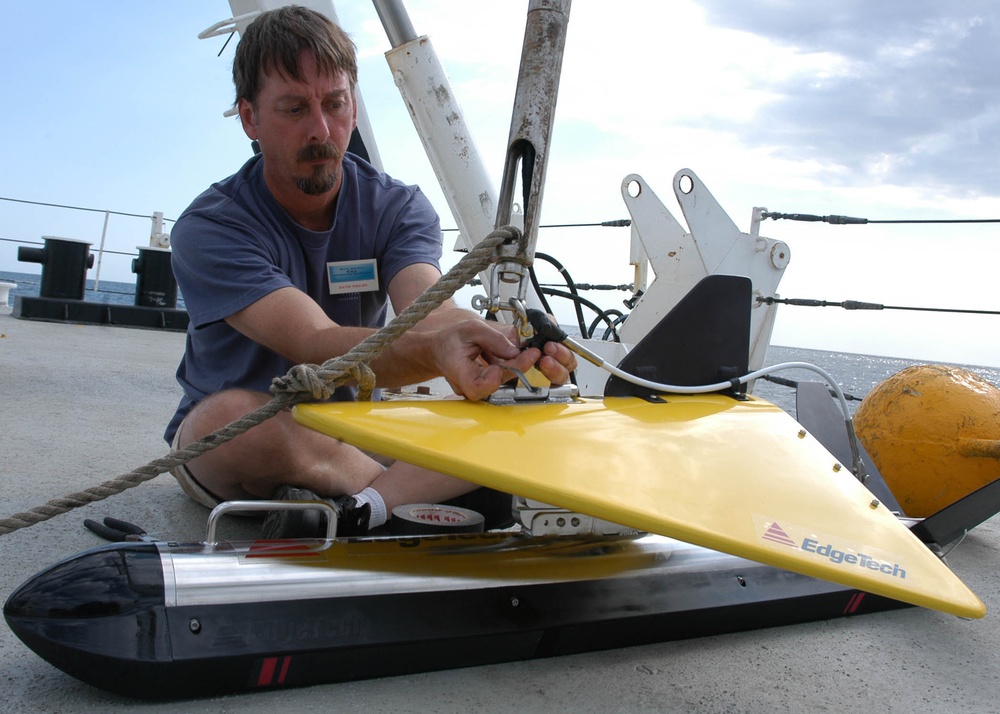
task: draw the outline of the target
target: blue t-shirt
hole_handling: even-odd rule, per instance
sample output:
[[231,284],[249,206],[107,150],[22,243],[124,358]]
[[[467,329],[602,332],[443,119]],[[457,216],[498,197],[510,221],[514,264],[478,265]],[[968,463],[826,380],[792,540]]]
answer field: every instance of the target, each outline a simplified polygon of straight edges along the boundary
[[[347,326],[382,327],[387,313],[387,287],[399,270],[416,263],[428,263],[440,269],[441,235],[437,214],[419,188],[392,179],[349,152],[343,157],[343,177],[331,230],[315,232],[298,225],[272,196],[264,181],[262,156],[254,156],[234,175],[210,187],[180,216],[171,233],[173,270],[190,317],[185,353],[176,374],[185,393],[164,435],[169,444],[179,424],[194,405],[210,394],[233,387],[267,392],[274,377],[284,375],[293,364],[285,358],[247,338],[226,323],[225,319],[274,291],[286,287],[296,287],[317,302],[335,323]],[[375,258],[378,290],[330,294],[326,264]],[[340,389],[335,398],[352,398],[353,390]]]

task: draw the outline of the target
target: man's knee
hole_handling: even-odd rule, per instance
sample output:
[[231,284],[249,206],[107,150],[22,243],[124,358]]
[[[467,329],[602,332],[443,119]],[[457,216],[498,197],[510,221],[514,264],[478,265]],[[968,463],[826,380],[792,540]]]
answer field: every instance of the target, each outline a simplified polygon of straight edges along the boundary
[[[197,502],[210,507],[212,501],[267,497],[271,491],[253,483],[252,469],[247,466],[255,460],[250,454],[261,442],[259,433],[251,442],[246,442],[239,436],[235,437],[236,443],[224,443],[191,460],[181,472],[173,474],[187,494]],[[269,401],[267,394],[245,390],[227,390],[209,396],[193,407],[180,424],[174,440],[174,449],[183,448],[243,417]]]
[[264,393],[240,389],[230,389],[210,395],[194,406],[182,422],[179,432],[183,432],[182,445],[196,440],[245,416],[270,401],[270,396]]

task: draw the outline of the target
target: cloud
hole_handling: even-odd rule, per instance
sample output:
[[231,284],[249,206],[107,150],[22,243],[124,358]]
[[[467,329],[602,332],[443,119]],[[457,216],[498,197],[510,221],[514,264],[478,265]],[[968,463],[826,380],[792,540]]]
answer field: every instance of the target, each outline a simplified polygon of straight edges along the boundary
[[[827,68],[759,79],[767,85],[773,99],[760,107],[751,121],[737,127],[743,140],[751,146],[766,146],[775,157],[815,162],[830,169],[826,178],[834,185],[865,183],[921,187],[949,195],[970,197],[1000,194],[995,162],[1000,143],[1000,82],[995,69],[1000,61],[1000,8],[990,3],[973,1],[945,3],[896,0],[889,2],[825,2],[797,3],[754,0],[737,4],[703,0],[707,23],[720,28],[739,28],[795,53],[800,60],[822,56],[837,58]],[[716,121],[717,129],[737,130],[736,122]]]

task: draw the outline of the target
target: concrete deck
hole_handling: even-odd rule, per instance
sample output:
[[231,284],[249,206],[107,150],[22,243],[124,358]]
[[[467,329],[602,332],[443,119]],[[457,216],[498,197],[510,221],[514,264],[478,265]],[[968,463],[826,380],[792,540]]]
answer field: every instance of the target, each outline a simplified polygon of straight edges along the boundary
[[[976,529],[948,558],[952,567],[986,603],[991,612],[984,620],[969,621],[918,609],[591,654],[300,689],[164,704],[148,704],[116,697],[79,682],[43,662],[0,624],[0,712],[215,712],[408,711],[433,712],[512,711],[634,712],[647,711],[743,712],[809,711],[896,712],[994,712],[1000,705],[1000,653],[1000,519],[995,518]],[[98,326],[78,326],[16,320],[0,306],[0,501],[4,517],[123,474],[167,452],[160,434],[180,395],[172,376],[185,344],[183,334]],[[187,500],[170,476],[162,476],[125,493],[0,538],[0,598],[39,570],[75,552],[103,543],[83,528],[83,519],[110,515],[143,525],[153,535],[196,542],[204,536],[205,511]],[[223,537],[252,537],[238,524],[223,527]]]

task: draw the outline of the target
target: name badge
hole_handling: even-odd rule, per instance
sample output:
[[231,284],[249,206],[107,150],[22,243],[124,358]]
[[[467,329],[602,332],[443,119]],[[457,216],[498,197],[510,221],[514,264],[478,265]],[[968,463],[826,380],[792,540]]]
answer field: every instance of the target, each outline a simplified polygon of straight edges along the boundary
[[327,263],[328,282],[330,294],[376,291],[379,289],[376,258],[363,260],[335,262]]

